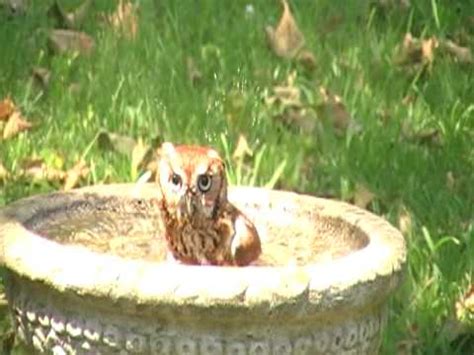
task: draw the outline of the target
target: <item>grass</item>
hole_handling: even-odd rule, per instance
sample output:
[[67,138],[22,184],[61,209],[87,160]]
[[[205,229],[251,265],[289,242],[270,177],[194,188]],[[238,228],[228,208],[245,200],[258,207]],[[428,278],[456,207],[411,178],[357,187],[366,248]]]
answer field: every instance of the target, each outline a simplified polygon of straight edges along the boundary
[[[368,208],[397,225],[404,212],[413,226],[405,231],[409,252],[406,282],[391,303],[390,319],[384,339],[383,353],[394,354],[402,342],[412,343],[414,354],[461,354],[470,345],[449,340],[444,324],[453,311],[455,302],[472,283],[474,252],[474,66],[457,63],[451,56],[436,55],[431,69],[409,72],[393,64],[394,50],[409,30],[415,37],[462,38],[468,47],[474,48],[474,28],[467,25],[474,12],[468,1],[414,1],[409,9],[390,8],[386,9],[367,3],[321,0],[317,2],[296,1],[291,7],[317,63],[315,70],[309,72],[301,65],[275,57],[265,43],[264,26],[277,23],[280,12],[276,2],[220,1],[140,1],[138,37],[132,41],[124,39],[97,19],[96,13],[114,10],[114,1],[96,3],[81,29],[95,37],[96,49],[90,56],[65,55],[53,56],[48,53],[45,29],[51,28],[54,22],[45,15],[49,2],[32,2],[25,15],[12,17],[0,12],[0,98],[9,94],[35,126],[33,130],[8,141],[0,141],[0,160],[14,177],[3,183],[0,193],[0,206],[22,197],[59,188],[56,184],[34,183],[15,177],[23,159],[37,155],[50,161],[60,156],[67,168],[84,156],[92,170],[84,184],[132,181],[134,174],[127,157],[100,149],[95,142],[98,132],[103,129],[151,141],[157,136],[165,140],[213,145],[227,156],[232,182],[260,185],[275,182],[278,187],[312,194],[347,199],[355,193],[361,183],[376,195]],[[339,137],[329,130],[318,133],[297,132],[273,121],[274,111],[265,104],[265,94],[284,81],[293,70],[297,73],[296,86],[305,92],[310,103],[317,102],[317,87],[323,85],[341,96],[349,112],[362,127],[362,132]],[[239,134],[244,134],[260,159],[250,164],[248,170],[239,172],[231,158]],[[51,69],[52,78],[47,92],[35,90],[28,79],[35,65]],[[417,130],[433,129],[437,132],[440,143],[400,138],[405,125]],[[188,79],[186,57],[192,57],[202,74],[202,80],[194,86]],[[343,20],[330,32],[331,20],[339,16]],[[71,93],[68,89],[72,82],[79,83],[80,91]],[[245,14],[246,4],[253,5],[253,12]],[[402,100],[409,96],[415,99],[405,105]],[[380,117],[389,117],[384,124]]]

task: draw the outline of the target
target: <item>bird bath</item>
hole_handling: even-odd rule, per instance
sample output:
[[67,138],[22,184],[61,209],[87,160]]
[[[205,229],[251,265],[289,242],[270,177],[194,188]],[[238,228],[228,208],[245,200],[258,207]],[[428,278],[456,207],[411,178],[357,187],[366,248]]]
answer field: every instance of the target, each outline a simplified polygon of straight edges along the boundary
[[114,353],[161,354],[370,354],[379,352],[387,300],[401,282],[406,256],[405,242],[400,233],[382,218],[345,203],[287,192],[245,187],[234,187],[229,190],[229,199],[255,223],[261,237],[263,253],[257,264],[246,267],[189,266],[166,260],[165,246],[160,236],[162,228],[158,189],[153,185],[116,184],[93,187],[32,197],[15,202],[0,212],[0,260],[5,268],[5,288],[16,333],[26,346],[39,352],[59,354],[110,354]]

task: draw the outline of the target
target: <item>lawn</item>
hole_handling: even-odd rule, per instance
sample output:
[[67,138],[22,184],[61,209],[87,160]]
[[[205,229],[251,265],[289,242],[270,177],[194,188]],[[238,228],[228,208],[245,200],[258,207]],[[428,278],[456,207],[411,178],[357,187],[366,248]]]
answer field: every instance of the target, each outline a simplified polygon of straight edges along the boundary
[[[48,40],[49,31],[61,21],[47,13],[52,1],[32,2],[23,14],[10,14],[6,6],[0,8],[0,100],[8,96],[33,127],[7,139],[0,138],[0,162],[8,173],[0,173],[0,206],[31,194],[62,189],[65,177],[33,178],[29,166],[66,172],[82,159],[88,167],[74,185],[135,181],[140,172],[139,164],[128,155],[103,146],[101,137],[120,134],[152,146],[164,140],[215,146],[227,159],[230,182],[279,188],[354,202],[384,217],[404,232],[409,248],[407,273],[404,285],[391,302],[387,330],[384,335],[383,354],[449,354],[473,353],[474,345],[472,330],[456,327],[455,305],[473,284],[474,238],[474,59],[465,53],[474,48],[474,7],[471,1],[414,1],[408,6],[398,5],[403,1],[295,1],[290,4],[295,19],[305,38],[304,58],[282,58],[273,53],[266,39],[265,26],[277,24],[282,10],[277,1],[138,1],[135,21],[113,17],[116,1],[95,2],[82,23],[74,24],[96,41],[89,53],[54,53]],[[254,155],[245,157],[233,157],[240,136],[244,137]],[[463,47],[465,56],[449,48],[451,43]],[[68,1],[66,11],[73,11],[81,2]],[[416,38],[403,47],[407,32]],[[49,80],[39,72],[38,68],[49,70]],[[420,49],[410,52],[410,44]]]

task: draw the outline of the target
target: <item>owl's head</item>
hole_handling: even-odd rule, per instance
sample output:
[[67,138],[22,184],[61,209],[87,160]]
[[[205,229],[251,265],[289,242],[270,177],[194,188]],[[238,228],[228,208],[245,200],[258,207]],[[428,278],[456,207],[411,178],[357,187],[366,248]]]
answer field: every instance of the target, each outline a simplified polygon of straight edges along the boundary
[[212,218],[217,214],[219,207],[224,205],[227,201],[227,185],[225,173],[225,164],[216,151],[208,147],[181,145],[175,146],[168,142],[164,142],[159,150],[158,171],[157,180],[162,190],[165,206],[169,213],[175,215],[178,219],[199,217]]

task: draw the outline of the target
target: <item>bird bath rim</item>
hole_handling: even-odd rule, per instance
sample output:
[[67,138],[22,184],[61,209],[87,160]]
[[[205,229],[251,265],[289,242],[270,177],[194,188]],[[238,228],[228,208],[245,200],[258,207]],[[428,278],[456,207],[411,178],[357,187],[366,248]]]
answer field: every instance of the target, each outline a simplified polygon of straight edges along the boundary
[[196,266],[125,259],[117,256],[98,253],[77,245],[64,245],[40,236],[25,228],[25,222],[42,213],[44,206],[51,210],[91,195],[101,198],[117,196],[147,200],[156,193],[156,187],[150,183],[139,187],[133,184],[113,184],[92,186],[70,191],[35,196],[15,202],[0,211],[1,264],[22,277],[45,284],[61,292],[70,291],[85,296],[104,298],[146,305],[166,304],[187,305],[199,307],[220,304],[231,304],[235,307],[249,308],[288,305],[288,299],[293,301],[284,313],[291,314],[305,312],[311,309],[332,312],[342,309],[362,308],[382,303],[400,283],[406,259],[406,245],[402,234],[382,218],[369,212],[343,202],[289,192],[249,187],[230,187],[229,198],[232,202],[250,196],[253,201],[266,201],[274,205],[281,203],[293,206],[313,207],[316,214],[339,219],[358,228],[367,236],[368,242],[365,246],[337,259],[305,265],[228,267]]

